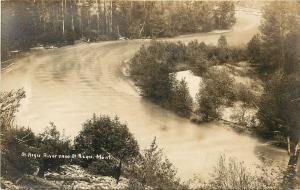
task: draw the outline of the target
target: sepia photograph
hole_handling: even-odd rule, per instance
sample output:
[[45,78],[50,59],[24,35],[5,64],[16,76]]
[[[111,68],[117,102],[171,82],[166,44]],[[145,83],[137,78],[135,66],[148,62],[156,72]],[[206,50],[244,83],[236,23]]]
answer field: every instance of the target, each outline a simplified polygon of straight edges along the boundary
[[296,0],[151,0],[1,0],[1,69],[0,116],[1,170],[0,177],[1,189],[114,189],[127,190],[160,189],[164,190],[179,189],[203,190],[216,189],[225,190],[300,189],[300,1]]

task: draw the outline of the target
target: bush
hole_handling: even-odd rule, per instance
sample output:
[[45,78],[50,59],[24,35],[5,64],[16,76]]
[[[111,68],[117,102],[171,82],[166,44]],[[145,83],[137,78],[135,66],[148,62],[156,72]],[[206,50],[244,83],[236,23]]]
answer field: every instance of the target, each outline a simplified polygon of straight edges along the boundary
[[108,176],[114,176],[117,172],[117,168],[119,163],[116,162],[116,160],[108,159],[106,160],[98,160],[94,161],[88,166],[87,171],[88,171],[93,174],[97,175]]
[[255,169],[251,168],[251,169],[245,167],[244,163],[236,160],[232,158],[226,159],[226,156],[221,156],[216,167],[211,175],[211,179],[207,181],[204,181],[198,178],[194,181],[198,181],[198,189],[231,189],[235,190],[248,189],[280,189],[281,184],[282,180],[283,174],[282,170],[278,167],[262,166],[258,165]]
[[216,119],[220,117],[220,108],[221,104],[220,99],[214,96],[211,96],[208,92],[202,91],[200,97],[199,95],[197,99],[198,105],[198,109],[197,113],[199,114],[203,121],[210,121],[214,119]]
[[36,138],[33,132],[30,129],[13,127],[8,130],[2,131],[1,146],[1,175],[4,176],[14,178],[15,180],[19,178],[25,174],[32,174],[35,170],[37,168],[38,164],[37,160],[30,158],[22,156],[22,152],[27,153],[36,153],[37,151],[35,146]]
[[148,186],[154,189],[182,189],[184,188],[180,181],[176,176],[177,171],[173,165],[168,159],[164,157],[161,149],[159,149],[156,143],[156,139],[154,139],[149,149],[145,149],[143,153],[127,171],[127,177],[131,180],[130,184],[134,187],[140,189],[140,188],[144,189]]
[[248,112],[247,111],[247,106],[243,103],[241,106],[241,107],[236,108],[231,116],[230,115],[231,120],[232,120],[239,125],[250,130],[252,130],[256,128],[257,126],[256,118],[255,115]]
[[218,40],[218,44],[217,53],[216,57],[217,57],[220,63],[224,63],[229,61],[231,57],[230,56],[229,45],[228,45],[226,37],[223,35],[222,34]]
[[[75,145],[75,151],[84,155],[95,155],[97,154],[105,156],[109,156],[118,162],[120,167],[122,163],[127,163],[139,155],[139,148],[137,142],[133,136],[130,132],[126,124],[122,124],[116,116],[114,119],[104,115],[97,117],[94,115],[91,119],[87,120],[83,125],[82,131],[75,138],[74,147]],[[92,163],[99,168],[95,168],[95,171],[99,171],[102,167],[111,168],[106,164],[115,163],[106,159],[107,163],[101,162]],[[88,161],[82,161],[83,166],[89,166],[94,160],[90,160]],[[107,174],[111,172],[107,171],[103,172]],[[111,173],[115,173],[112,170]],[[121,168],[118,169],[121,170]]]
[[77,35],[75,32],[67,32],[67,34],[65,36],[66,43],[69,45],[74,45],[75,40],[78,39],[79,39],[78,33]]
[[0,92],[0,106],[1,110],[0,115],[0,119],[1,131],[9,130],[13,125],[13,120],[14,122],[16,112],[17,112],[20,105],[20,101],[24,98],[25,98],[25,91],[22,89],[20,89],[16,91],[4,92]]
[[233,79],[224,71],[210,71],[204,79],[205,85],[205,86],[197,95],[197,101],[198,109],[197,111],[204,120],[205,121],[207,121],[221,117],[220,116],[220,109],[221,105],[227,104],[231,104],[235,98],[233,86]]
[[261,38],[259,34],[257,34],[252,37],[252,39],[248,42],[247,47],[247,52],[248,58],[250,63],[259,64],[263,63],[262,54],[262,43]]
[[236,99],[242,101],[245,105],[250,106],[256,106],[257,102],[257,97],[243,84],[239,84],[236,88],[237,92],[236,93]]
[[16,127],[13,122],[15,117],[15,115],[19,108],[21,99],[25,97],[25,90],[20,89],[16,91],[5,92],[1,92],[0,97],[0,102],[1,108],[0,113],[1,135],[1,175],[10,177],[17,178],[25,174],[31,174],[34,170],[37,165],[36,161],[29,158],[23,157],[21,156],[22,152],[34,152],[37,150],[35,148],[36,138],[31,129],[27,129],[22,127]]
[[243,47],[233,47],[235,46],[229,48],[230,52],[230,58],[233,63],[241,62],[242,61],[246,61],[247,59],[247,50],[246,48],[242,46]]
[[[69,139],[58,131],[55,126],[54,123],[50,123],[50,126],[45,129],[43,133],[39,134],[37,138],[37,147],[40,154],[47,153],[47,154],[56,155],[69,155],[71,152],[71,143],[70,139]],[[56,158],[57,159],[49,158],[42,158],[39,160],[40,168],[38,175],[42,177],[43,177],[45,172],[48,170],[57,170],[60,166],[69,162],[71,160]]]
[[191,69],[194,74],[200,76],[202,76],[208,71],[209,67],[213,65],[212,61],[208,60],[205,56],[200,56],[198,57],[197,57],[191,60]]

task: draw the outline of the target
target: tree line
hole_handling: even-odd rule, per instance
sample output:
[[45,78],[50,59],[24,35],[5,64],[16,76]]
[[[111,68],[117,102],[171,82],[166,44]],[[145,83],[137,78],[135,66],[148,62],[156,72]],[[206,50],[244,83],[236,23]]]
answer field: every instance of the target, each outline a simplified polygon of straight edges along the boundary
[[58,46],[65,44],[72,44],[76,40],[81,39],[89,41],[106,40],[122,38],[150,38],[172,36],[180,34],[196,32],[209,31],[215,29],[225,29],[229,28],[235,23],[234,6],[234,2],[224,2],[190,1],[183,2],[177,1],[170,2],[158,1],[117,1],[95,0],[56,0],[52,1],[40,0],[31,0],[17,1],[7,0],[2,2],[2,46],[1,50],[2,54],[2,60],[9,59],[12,55],[11,50],[25,50],[33,46],[54,44]]

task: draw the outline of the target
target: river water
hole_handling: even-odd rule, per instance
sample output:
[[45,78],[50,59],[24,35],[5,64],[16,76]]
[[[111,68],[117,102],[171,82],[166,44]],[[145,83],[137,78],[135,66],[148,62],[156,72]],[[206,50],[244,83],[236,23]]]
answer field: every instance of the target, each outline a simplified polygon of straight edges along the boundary
[[[263,158],[269,158],[287,164],[287,155],[285,151],[270,146],[252,137],[246,135],[238,134],[220,123],[213,123],[197,125],[155,105],[140,97],[129,79],[122,75],[121,69],[124,61],[130,59],[142,44],[147,44],[150,40],[128,40],[74,45],[55,49],[32,52],[26,57],[16,60],[14,65],[2,71],[1,86],[2,90],[22,88],[26,91],[26,98],[22,101],[22,105],[16,119],[17,124],[24,126],[29,126],[36,132],[40,132],[52,121],[56,124],[59,130],[64,130],[66,134],[74,138],[82,128],[81,124],[94,113],[120,117],[120,120],[127,123],[130,130],[139,142],[141,149],[149,146],[153,138],[157,137],[158,145],[163,148],[165,153],[178,169],[178,175],[185,180],[191,178],[194,174],[198,174],[202,177],[206,178],[221,154],[244,161],[247,166],[251,167],[255,164],[259,164]],[[223,31],[230,44],[239,45],[245,44],[258,30],[260,16],[242,12],[237,12],[237,24],[229,31]],[[164,40],[186,42],[197,39],[209,43],[216,44],[221,32],[211,32],[199,34],[186,35]]]

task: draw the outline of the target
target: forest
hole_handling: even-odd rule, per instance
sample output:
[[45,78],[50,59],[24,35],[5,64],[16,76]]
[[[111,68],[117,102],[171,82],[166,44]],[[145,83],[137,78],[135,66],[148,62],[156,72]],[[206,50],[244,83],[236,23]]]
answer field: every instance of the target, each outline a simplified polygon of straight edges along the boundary
[[228,1],[220,2],[193,1],[189,2],[171,1],[117,1],[95,0],[56,0],[52,1],[40,0],[26,0],[16,3],[12,0],[1,1],[3,9],[1,22],[2,34],[1,60],[6,60],[13,56],[14,51],[20,51],[27,50],[32,47],[44,45],[44,46],[51,45],[60,46],[68,44],[73,44],[76,40],[91,41],[95,41],[134,38],[146,38],[169,37],[174,35],[207,31],[215,29],[228,29],[235,23],[234,10],[235,8],[234,3]]

